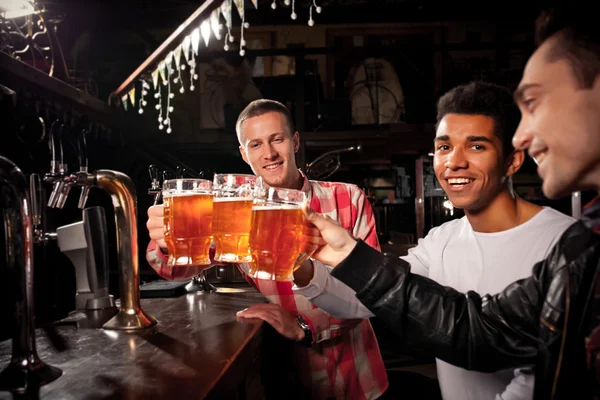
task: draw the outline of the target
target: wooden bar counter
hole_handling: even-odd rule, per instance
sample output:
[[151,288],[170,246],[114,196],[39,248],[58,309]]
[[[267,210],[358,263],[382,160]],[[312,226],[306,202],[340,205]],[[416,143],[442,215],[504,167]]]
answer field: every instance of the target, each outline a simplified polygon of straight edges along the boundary
[[[64,375],[25,398],[72,400],[127,399],[246,399],[263,398],[259,373],[262,320],[239,321],[236,317],[236,312],[257,303],[266,302],[253,288],[221,288],[215,293],[188,294],[176,298],[142,299],[141,304],[145,311],[157,318],[158,326],[133,333],[84,328],[86,320],[77,321],[76,316],[57,322],[52,329],[38,330],[38,353],[42,360],[61,369]],[[7,366],[11,353],[11,340],[0,342],[0,368]],[[0,392],[0,399],[13,399],[11,392]]]

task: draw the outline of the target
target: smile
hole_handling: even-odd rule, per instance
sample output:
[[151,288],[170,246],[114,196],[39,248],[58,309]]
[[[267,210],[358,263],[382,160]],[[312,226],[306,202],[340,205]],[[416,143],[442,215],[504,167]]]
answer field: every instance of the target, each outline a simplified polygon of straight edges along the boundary
[[278,163],[268,165],[263,167],[265,169],[271,171],[276,169],[283,164],[283,161]]
[[448,178],[447,181],[452,187],[459,187],[464,186],[473,182],[476,179],[468,178]]

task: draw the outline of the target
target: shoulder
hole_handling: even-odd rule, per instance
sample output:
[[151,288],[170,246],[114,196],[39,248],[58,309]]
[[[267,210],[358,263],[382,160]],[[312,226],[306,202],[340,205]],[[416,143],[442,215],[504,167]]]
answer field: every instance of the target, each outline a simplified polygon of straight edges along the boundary
[[463,229],[463,228],[468,222],[465,216],[461,218],[452,220],[445,223],[439,226],[432,228],[426,236],[426,238],[439,238],[445,236],[449,236],[455,233],[459,230]]
[[551,232],[562,233],[568,228],[573,225],[576,221],[575,219],[550,207],[544,207],[534,218],[533,222],[539,226],[550,231]]

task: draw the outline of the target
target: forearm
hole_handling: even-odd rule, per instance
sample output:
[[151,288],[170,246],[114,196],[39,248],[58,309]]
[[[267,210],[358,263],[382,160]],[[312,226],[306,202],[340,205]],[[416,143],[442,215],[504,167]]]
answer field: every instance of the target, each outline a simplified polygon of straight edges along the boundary
[[350,286],[356,293],[357,298],[380,319],[390,326],[404,341],[407,346],[421,348],[436,357],[461,367],[487,372],[531,364],[537,354],[538,336],[539,300],[536,296],[541,292],[537,279],[533,278],[515,283],[499,295],[482,297],[473,292],[462,294],[450,288],[444,287],[425,277],[410,274],[410,265],[396,257],[386,257],[360,242],[348,258],[333,270],[332,275]]
[[365,307],[356,297],[354,290],[337,279],[333,278],[330,274],[331,268],[315,260],[313,266],[314,273],[311,281],[305,287],[294,286],[293,290],[297,293],[303,295],[315,305],[325,311],[334,318],[356,318],[363,319],[372,317],[375,315]]

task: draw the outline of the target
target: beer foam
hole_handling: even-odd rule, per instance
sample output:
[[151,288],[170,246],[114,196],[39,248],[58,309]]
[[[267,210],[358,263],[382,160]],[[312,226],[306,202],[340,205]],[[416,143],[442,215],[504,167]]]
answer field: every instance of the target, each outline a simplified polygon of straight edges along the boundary
[[164,193],[163,191],[163,198],[168,197],[176,197],[195,196],[201,195],[205,196],[209,196],[212,194],[208,191],[206,192],[194,192],[174,193]]
[[234,202],[249,201],[247,202],[253,201],[252,197],[213,197],[213,202]]
[[301,210],[301,205],[287,204],[283,204],[279,205],[269,205],[265,206],[261,205],[254,205],[252,208],[253,211],[262,211],[283,210]]

